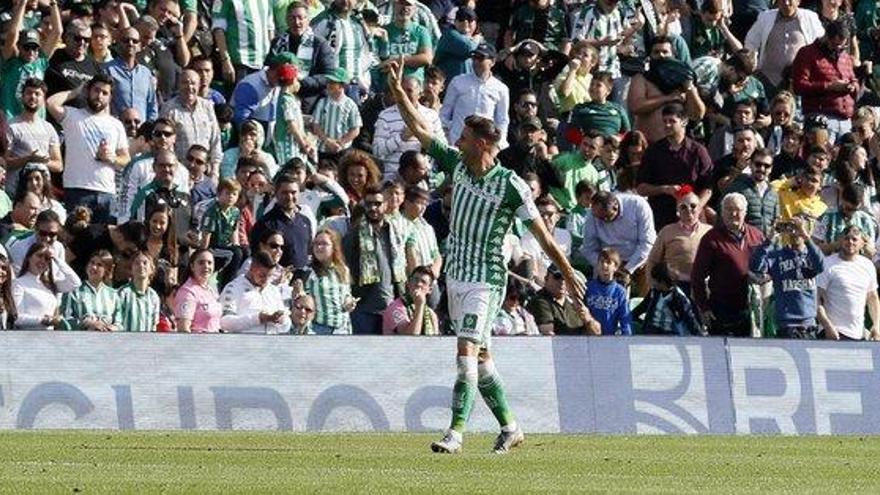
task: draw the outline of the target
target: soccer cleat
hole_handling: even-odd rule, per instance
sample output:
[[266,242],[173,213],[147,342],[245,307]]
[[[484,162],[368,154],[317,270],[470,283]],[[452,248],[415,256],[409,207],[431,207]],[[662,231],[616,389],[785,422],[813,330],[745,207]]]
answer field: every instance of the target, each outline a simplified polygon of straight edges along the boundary
[[455,454],[461,452],[462,448],[462,442],[459,435],[458,437],[452,430],[448,430],[444,437],[440,441],[432,442],[431,447],[432,452],[437,453]]
[[523,443],[524,439],[524,434],[521,428],[517,427],[514,431],[508,432],[503,431],[497,436],[493,451],[496,454],[507,454],[509,451]]

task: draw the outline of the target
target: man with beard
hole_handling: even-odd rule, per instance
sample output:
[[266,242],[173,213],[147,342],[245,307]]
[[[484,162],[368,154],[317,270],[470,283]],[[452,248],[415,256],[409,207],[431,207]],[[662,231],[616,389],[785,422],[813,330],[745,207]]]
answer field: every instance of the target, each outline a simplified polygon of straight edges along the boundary
[[23,82],[21,102],[22,113],[9,122],[6,137],[8,144],[7,150],[4,157],[6,162],[5,167],[8,174],[6,182],[6,191],[12,196],[16,190],[18,180],[19,170],[29,164],[39,164],[51,172],[58,173],[62,171],[62,163],[59,137],[54,128],[43,118],[39,114],[43,109],[43,103],[46,91],[46,85],[41,79],[29,78]]
[[68,91],[88,82],[96,75],[101,72],[100,64],[88,56],[88,48],[92,34],[91,29],[87,23],[80,19],[74,19],[67,24],[64,33],[64,49],[57,52],[50,59],[46,79],[50,95],[62,91]]
[[672,40],[665,36],[659,36],[654,38],[650,53],[650,59],[651,69],[645,74],[639,74],[633,77],[627,98],[627,107],[635,117],[634,128],[644,133],[650,142],[654,142],[664,138],[665,134],[661,108],[670,103],[680,103],[684,105],[686,118],[696,121],[702,119],[706,109],[705,105],[698,93],[698,89],[692,80],[686,80],[679,86],[665,92],[651,80],[651,74],[665,64],[675,63]]
[[296,57],[300,88],[298,95],[303,101],[303,110],[310,114],[318,96],[322,95],[327,83],[326,74],[330,73],[337,68],[337,58],[330,44],[323,38],[314,34],[309,25],[309,12],[306,4],[297,0],[287,8],[287,22],[288,30],[274,39],[269,52],[275,55],[284,52],[293,53]]
[[138,63],[138,55],[141,49],[141,41],[140,34],[135,28],[127,28],[122,30],[119,40],[121,46],[118,50],[118,57],[104,66],[106,71],[114,81],[111,109],[113,116],[121,116],[123,110],[127,108],[134,108],[149,121],[155,120],[158,115],[158,106],[156,90],[156,81],[151,71],[144,65]]
[[93,211],[92,221],[96,223],[111,223],[111,205],[116,192],[115,171],[122,168],[130,161],[127,137],[122,123],[110,115],[108,109],[112,93],[113,80],[101,72],[91,79],[84,87],[87,105],[85,109],[71,107],[66,104],[79,95],[83,90],[63,91],[54,95],[47,102],[48,110],[54,119],[62,125],[65,137],[65,168],[63,174],[66,208],[71,211],[75,206],[84,205]]
[[13,18],[7,26],[5,39],[0,52],[2,63],[0,70],[0,79],[3,83],[0,93],[0,107],[8,120],[22,112],[20,99],[22,95],[22,83],[29,78],[44,79],[48,63],[48,58],[54,53],[63,28],[59,9],[56,3],[51,3],[51,29],[44,30],[45,36],[41,42],[39,31],[33,29],[21,30],[26,9],[30,2],[17,1],[13,11]]

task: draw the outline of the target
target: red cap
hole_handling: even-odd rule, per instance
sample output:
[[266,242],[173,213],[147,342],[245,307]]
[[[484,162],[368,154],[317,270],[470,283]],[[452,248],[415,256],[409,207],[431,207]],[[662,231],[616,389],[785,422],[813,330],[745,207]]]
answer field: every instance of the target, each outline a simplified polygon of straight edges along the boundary
[[281,85],[287,86],[293,83],[297,78],[297,71],[296,67],[290,64],[282,64],[277,70],[278,80]]

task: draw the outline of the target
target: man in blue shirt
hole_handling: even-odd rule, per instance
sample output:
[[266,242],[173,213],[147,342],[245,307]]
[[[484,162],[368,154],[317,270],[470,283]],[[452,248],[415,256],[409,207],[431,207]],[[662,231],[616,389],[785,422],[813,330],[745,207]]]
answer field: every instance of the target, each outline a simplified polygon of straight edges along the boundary
[[119,41],[121,45],[119,49],[119,56],[105,66],[105,71],[113,80],[113,88],[111,104],[111,113],[115,116],[120,116],[125,109],[134,108],[148,121],[154,121],[158,116],[158,106],[156,94],[156,82],[152,73],[148,68],[137,61],[137,57],[141,49],[140,33],[135,28],[128,28],[123,31]]

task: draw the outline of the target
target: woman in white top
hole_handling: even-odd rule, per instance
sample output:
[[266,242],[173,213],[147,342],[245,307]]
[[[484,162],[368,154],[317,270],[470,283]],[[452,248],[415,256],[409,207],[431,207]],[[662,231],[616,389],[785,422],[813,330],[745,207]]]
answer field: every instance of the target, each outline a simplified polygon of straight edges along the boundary
[[[13,301],[17,312],[17,318],[14,325],[16,329],[53,330],[64,321],[59,312],[60,294],[73,290],[81,284],[80,279],[67,264],[55,262],[53,251],[50,244],[41,241],[34,243],[28,250],[21,271],[12,286]],[[53,264],[59,271],[60,277],[53,276]]]
[[17,184],[16,198],[27,191],[33,192],[40,198],[41,206],[41,211],[50,209],[56,212],[62,225],[66,223],[67,212],[61,203],[55,199],[52,191],[52,187],[48,169],[45,165],[40,163],[36,164],[31,163],[25,166],[20,173],[19,180]]

